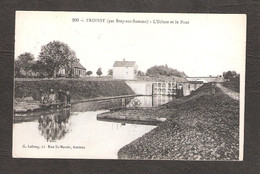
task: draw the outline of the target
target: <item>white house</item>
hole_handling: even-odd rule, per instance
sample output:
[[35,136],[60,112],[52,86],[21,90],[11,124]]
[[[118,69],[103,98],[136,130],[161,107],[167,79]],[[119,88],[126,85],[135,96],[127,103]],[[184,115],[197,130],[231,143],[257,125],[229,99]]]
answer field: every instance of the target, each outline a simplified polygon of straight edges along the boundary
[[132,80],[136,79],[137,75],[138,69],[137,65],[135,61],[126,61],[124,58],[123,61],[115,61],[113,67],[113,79],[121,79]]

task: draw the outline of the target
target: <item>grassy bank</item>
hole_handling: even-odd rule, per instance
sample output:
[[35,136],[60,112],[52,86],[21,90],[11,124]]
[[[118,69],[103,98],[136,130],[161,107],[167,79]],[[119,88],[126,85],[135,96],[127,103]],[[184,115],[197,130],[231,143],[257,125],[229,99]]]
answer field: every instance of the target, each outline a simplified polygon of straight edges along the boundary
[[27,97],[31,97],[35,100],[40,100],[40,90],[46,93],[49,93],[51,88],[52,89],[57,92],[59,90],[69,90],[71,95],[71,100],[81,100],[98,97],[116,96],[123,95],[129,95],[135,93],[122,81],[92,81],[94,80],[89,81],[84,79],[54,79],[36,80],[24,79],[22,80],[15,80],[15,99],[20,98]]
[[117,156],[121,159],[162,159],[185,160],[237,160],[239,153],[239,103],[226,95],[222,91],[217,88],[215,95],[211,94],[211,84],[206,84],[189,96],[176,100],[155,110],[153,114],[158,115],[167,115],[167,120],[148,133],[120,149]]
[[227,88],[235,92],[239,92],[241,90],[239,88],[240,86],[238,78],[237,80],[223,82],[222,85]]

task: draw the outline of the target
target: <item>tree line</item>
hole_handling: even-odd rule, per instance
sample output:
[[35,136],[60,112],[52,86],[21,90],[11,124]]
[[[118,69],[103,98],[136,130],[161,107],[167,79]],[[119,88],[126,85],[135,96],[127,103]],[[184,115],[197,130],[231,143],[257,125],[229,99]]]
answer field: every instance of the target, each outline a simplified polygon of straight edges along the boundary
[[[28,52],[23,53],[18,56],[17,60],[15,60],[15,77],[57,77],[58,73],[61,68],[64,68],[68,77],[72,77],[73,75],[73,63],[78,62],[79,60],[76,55],[75,51],[71,49],[68,45],[62,42],[58,41],[52,41],[47,44],[42,46],[37,60],[36,61],[34,55]],[[103,74],[101,68],[99,68],[96,72],[97,75],[100,76]],[[89,76],[94,73],[91,71],[87,71],[85,75]]]
[[37,61],[35,61],[35,59],[34,55],[28,52],[22,53],[24,54],[19,55],[17,60],[15,60],[15,76],[18,77],[35,77],[33,76],[42,77],[57,77],[58,72],[62,68],[66,69],[69,75],[72,75],[72,64],[79,61],[77,58],[75,51],[71,49],[68,45],[62,42],[58,41],[52,41],[47,44],[42,46]]
[[227,72],[223,72],[223,78],[228,80],[231,81],[235,81],[239,80],[240,76],[240,74],[239,74],[235,71],[225,71]]
[[[167,63],[166,65],[162,65],[156,66],[156,65],[152,67],[148,68],[145,74],[145,75],[150,76],[174,76],[183,77],[187,77],[187,76],[183,71],[179,71],[179,70],[168,67]],[[145,73],[139,72],[140,74],[144,74]]]
[[[28,52],[22,53],[24,54],[19,55],[17,60],[15,60],[15,77],[57,77],[59,71],[62,67],[66,70],[66,74],[71,78],[73,74],[73,63],[79,61],[74,50],[73,50],[66,44],[60,41],[52,41],[47,44],[42,46],[37,60],[36,61],[34,55]],[[154,66],[149,68],[145,73],[139,70],[137,73],[138,76],[145,76],[143,75],[152,76],[173,76],[171,75],[182,77],[186,77],[185,73],[169,67],[166,65],[161,65],[159,66]],[[103,73],[100,67],[95,73],[100,77]],[[109,69],[107,73],[109,76],[113,75],[113,70]],[[85,75],[89,76],[94,73],[91,71],[87,71]]]
[[[74,62],[78,62],[79,60],[76,55],[75,51],[71,49],[68,45],[62,42],[58,41],[52,41],[47,44],[42,46],[37,60],[36,61],[34,55],[28,52],[22,53],[24,54],[19,55],[17,60],[15,60],[15,77],[57,77],[58,72],[62,68],[66,69],[66,71],[69,77],[72,77],[73,73],[72,66]],[[187,77],[187,75],[182,71],[168,67],[167,63],[166,65],[156,65],[147,69],[146,73],[139,70],[137,73],[138,76],[170,76]],[[240,75],[235,71],[227,71],[223,73],[223,78],[227,79],[231,81],[239,79]],[[103,73],[100,67],[95,73],[100,77]],[[109,68],[107,74],[111,76],[113,75],[113,70]],[[94,73],[91,71],[87,71],[86,74],[88,77]]]

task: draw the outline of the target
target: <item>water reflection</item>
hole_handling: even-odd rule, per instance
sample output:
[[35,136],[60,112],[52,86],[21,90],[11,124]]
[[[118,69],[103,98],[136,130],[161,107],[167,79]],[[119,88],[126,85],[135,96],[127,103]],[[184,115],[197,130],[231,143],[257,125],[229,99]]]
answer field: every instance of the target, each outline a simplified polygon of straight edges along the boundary
[[[120,98],[118,99],[114,99],[104,100],[88,102],[73,104],[71,108],[71,111],[74,112],[85,112],[90,111],[105,110],[111,108],[118,107],[122,106],[122,99]],[[129,104],[132,98],[127,98],[123,101],[127,104]]]
[[[56,141],[64,138],[68,132],[75,132],[75,126],[74,126],[72,131],[71,124],[71,117],[75,116],[81,113],[83,117],[90,117],[89,113],[95,113],[95,116],[93,116],[95,119],[91,125],[92,128],[98,122],[109,124],[109,122],[118,126],[120,125],[124,127],[128,124],[135,125],[155,125],[158,123],[149,123],[138,121],[139,122],[133,121],[109,120],[96,119],[96,113],[102,110],[122,106],[123,103],[125,103],[126,107],[132,107],[133,101],[140,101],[140,105],[137,107],[155,107],[164,104],[173,100],[175,98],[168,96],[141,96],[137,97],[124,99],[115,99],[81,103],[72,105],[71,109],[67,108],[42,112],[36,113],[30,116],[23,117],[19,117],[21,120],[18,122],[32,122],[37,123],[33,121],[39,120],[37,124],[39,135],[43,136],[47,142],[56,142]],[[79,125],[81,123],[75,122],[74,125]],[[88,123],[84,123],[85,125]]]
[[38,124],[39,123],[38,127],[40,134],[48,141],[46,142],[50,141],[53,142],[64,137],[67,132],[68,134],[70,126],[69,121],[70,113],[70,109],[63,109],[62,112],[55,113],[48,115],[43,116],[42,114],[38,120]]
[[[96,159],[116,159],[119,149],[145,134],[157,126],[152,125],[130,124],[126,122],[110,122],[97,120],[97,115],[106,112],[105,110],[99,111],[73,112],[70,110],[65,110],[58,113],[52,113],[40,116],[37,119],[38,121],[23,122],[14,124],[13,134],[16,148],[19,152],[29,155],[26,157],[36,157],[40,158],[53,157],[64,157],[64,153],[67,157],[71,157],[75,158],[75,156]],[[53,153],[46,154],[47,149],[38,150],[36,154],[32,149],[26,149],[22,147],[25,142],[31,145],[52,145],[50,146],[56,145],[81,146],[86,148],[83,150],[78,150],[64,149],[61,151],[57,149],[53,149]]]

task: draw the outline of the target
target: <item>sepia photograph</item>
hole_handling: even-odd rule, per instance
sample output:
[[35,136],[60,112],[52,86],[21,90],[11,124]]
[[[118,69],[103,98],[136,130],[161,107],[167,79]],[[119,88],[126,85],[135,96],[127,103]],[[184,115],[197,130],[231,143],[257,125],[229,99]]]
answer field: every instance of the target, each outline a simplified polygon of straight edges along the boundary
[[228,161],[242,161],[244,144],[244,108],[245,86],[246,38],[246,15],[240,14],[199,14],[177,13],[137,13],[107,12],[66,12],[44,11],[16,11],[15,22],[15,42],[13,102],[13,158],[105,159],[134,160]]

